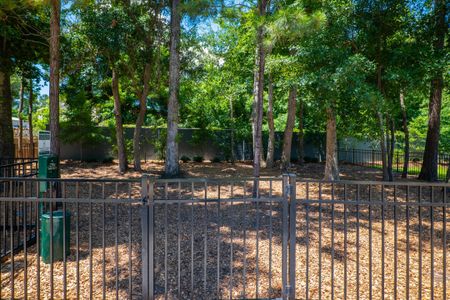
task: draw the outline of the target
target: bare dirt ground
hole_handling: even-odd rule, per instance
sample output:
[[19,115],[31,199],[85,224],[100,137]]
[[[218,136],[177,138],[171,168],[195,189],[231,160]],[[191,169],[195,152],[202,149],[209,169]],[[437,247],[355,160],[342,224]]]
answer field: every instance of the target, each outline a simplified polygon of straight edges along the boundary
[[[347,186],[311,183],[297,183],[297,199],[303,199],[297,203],[296,246],[296,298],[302,299],[366,299],[391,299],[420,299],[443,299],[450,297],[447,287],[449,241],[446,234],[450,230],[447,208],[426,206],[419,209],[417,205],[393,205],[394,202],[418,202],[420,198],[423,203],[449,201],[450,193],[444,194],[442,189],[395,188],[376,185]],[[203,198],[244,198],[252,193],[252,181],[235,183],[209,184],[174,183],[155,187],[157,198],[186,199],[184,203],[158,202],[155,206],[155,292],[160,299],[166,291],[170,299],[184,298],[205,299],[230,298],[275,298],[282,294],[282,204],[275,200],[260,203],[239,201],[204,203]],[[127,204],[114,206],[95,203],[66,206],[72,214],[71,253],[66,263],[67,298],[76,298],[78,289],[80,299],[95,298],[141,298],[141,233],[139,207]],[[231,179],[252,176],[251,163],[238,163],[234,165],[226,163],[188,163],[181,166],[184,177]],[[123,175],[118,173],[116,164],[107,165],[91,163],[62,162],[62,178],[113,178],[118,179],[139,178],[143,173],[130,171]],[[50,265],[38,263],[35,246],[28,248],[27,267],[27,291],[30,298],[50,298]],[[340,165],[341,179],[358,180],[381,180],[380,170],[348,165]],[[16,298],[24,298],[25,258],[22,252],[14,256],[14,285]],[[323,175],[324,164],[307,164],[294,168],[298,178],[319,180]],[[1,264],[1,299],[11,296],[11,259]],[[53,264],[54,298],[63,298],[64,262]],[[140,198],[139,189],[125,185],[110,184],[103,188],[109,196],[129,194],[133,198]],[[260,183],[261,196],[281,196],[282,186],[280,180],[267,180]],[[102,198],[102,186],[95,183],[89,187],[80,183],[78,192],[96,198]],[[161,162],[150,162],[143,165],[145,173],[156,177],[161,176],[164,166]],[[278,176],[283,173],[278,169],[261,171],[263,176]],[[351,199],[375,201],[375,205],[356,205]],[[40,297],[36,296],[37,274],[40,274],[41,287]],[[322,200],[351,200],[345,205]],[[74,187],[67,187],[68,198],[75,193]],[[77,246],[76,227],[79,233]]]

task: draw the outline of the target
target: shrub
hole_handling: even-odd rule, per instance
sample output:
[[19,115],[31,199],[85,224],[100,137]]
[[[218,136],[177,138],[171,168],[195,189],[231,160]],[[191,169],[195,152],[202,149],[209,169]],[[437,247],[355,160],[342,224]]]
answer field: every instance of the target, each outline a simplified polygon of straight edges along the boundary
[[184,163],[186,163],[192,160],[187,156],[183,155],[184,156],[181,156],[180,160]]
[[202,156],[194,156],[193,159],[194,162],[198,162],[199,163],[203,162],[203,160],[204,160]]
[[221,162],[221,158],[219,157],[215,157],[210,161],[213,163],[220,163]]
[[305,156],[304,159],[305,163],[318,163],[319,161],[319,159],[315,157],[311,157]]
[[102,162],[106,164],[107,163],[112,163],[114,158],[110,156],[111,157],[108,157],[104,159],[103,160]]

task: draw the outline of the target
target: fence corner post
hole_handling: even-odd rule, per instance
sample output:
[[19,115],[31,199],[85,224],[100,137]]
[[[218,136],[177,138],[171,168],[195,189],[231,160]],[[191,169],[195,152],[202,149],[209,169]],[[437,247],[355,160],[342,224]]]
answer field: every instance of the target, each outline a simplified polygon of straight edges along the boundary
[[153,258],[154,250],[154,202],[153,204],[154,196],[154,180],[147,175],[141,177],[141,194],[143,205],[141,211],[142,253],[142,291],[143,299],[153,299],[154,295],[154,256]]
[[284,190],[283,188],[284,205],[283,216],[284,214],[283,223],[283,247],[286,251],[283,251],[283,266],[285,269],[283,273],[283,297],[287,297],[289,299],[295,299],[295,292],[296,288],[295,284],[296,270],[296,211],[296,175],[292,173],[287,174],[283,174],[283,182]]

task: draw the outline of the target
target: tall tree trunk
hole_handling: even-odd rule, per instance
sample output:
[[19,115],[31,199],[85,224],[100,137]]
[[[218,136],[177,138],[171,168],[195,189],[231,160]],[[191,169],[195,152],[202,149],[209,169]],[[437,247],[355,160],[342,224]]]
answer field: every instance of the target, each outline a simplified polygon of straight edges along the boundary
[[446,178],[445,182],[448,183],[450,180],[450,157],[448,157],[448,162],[447,160],[448,165],[447,169]]
[[59,0],[51,0],[50,38],[50,82],[49,86],[50,94],[49,100],[50,122],[51,142],[50,149],[51,153],[59,156],[60,152],[59,131],[59,80],[60,58],[60,15],[61,5]]
[[382,164],[383,180],[387,182],[389,178],[387,166],[387,155],[386,138],[384,124],[384,118],[381,112],[378,112],[377,114],[379,126],[380,134],[380,144],[381,156]]
[[403,168],[401,177],[403,178],[407,178],[408,172],[410,151],[409,136],[409,132],[407,118],[407,114],[406,107],[404,99],[404,94],[402,90],[400,93],[400,103],[402,114],[402,124],[404,135],[404,151],[403,164]]
[[114,66],[112,69],[112,90],[114,102],[114,112],[116,127],[116,138],[118,155],[119,165],[119,172],[123,173],[127,170],[128,166],[123,130],[123,126],[121,110],[121,106],[119,90],[119,81],[117,72]]
[[28,126],[29,132],[29,141],[31,158],[34,158],[36,154],[34,150],[35,146],[34,142],[33,123],[32,124],[33,110],[33,96],[34,98],[33,91],[33,81],[31,77],[30,76],[29,83],[29,92],[28,113],[28,118],[29,128]]
[[234,112],[233,103],[233,99],[230,95],[229,100],[230,116],[231,126],[231,130],[230,134],[231,140],[230,138],[231,144],[230,146],[231,150],[231,161],[233,165],[235,162],[235,156],[234,152],[235,146],[235,127]]
[[19,147],[18,152],[18,156],[22,158],[24,157],[23,152],[24,147],[23,144],[23,116],[24,94],[24,80],[25,79],[21,78],[20,88],[19,95],[19,105],[18,112],[19,124],[19,128],[18,147]]
[[296,106],[297,91],[295,87],[292,87],[289,92],[288,101],[287,118],[286,125],[284,133],[282,154],[281,161],[281,168],[286,169],[290,166],[292,142],[293,130],[295,126]]
[[386,147],[387,163],[387,167],[388,181],[393,181],[393,162],[394,158],[395,142],[395,129],[393,121],[391,117],[387,114],[386,115]]
[[304,106],[303,101],[300,97],[299,100],[299,115],[298,113],[299,121],[299,125],[298,144],[298,161],[301,166],[304,162],[304,127],[303,122],[304,116]]
[[133,146],[134,166],[134,170],[139,171],[141,170],[141,154],[140,143],[141,129],[144,122],[145,117],[147,109],[147,98],[149,91],[149,83],[151,71],[151,65],[148,63],[146,63],[144,68],[143,81],[143,88],[141,92],[139,101],[140,105],[139,111],[136,122],[133,139]]
[[[428,128],[422,166],[419,176],[419,180],[434,181],[438,181],[438,158],[440,129],[440,119],[443,85],[443,77],[442,70],[438,70],[434,75],[431,81],[431,87],[429,104],[428,123]],[[434,0],[435,12],[435,37],[433,45],[434,51],[436,55],[442,55],[444,48],[445,38],[448,29],[446,21],[446,0]]]
[[170,50],[169,73],[169,99],[168,106],[167,129],[167,136],[165,168],[165,175],[170,177],[175,176],[179,173],[178,142],[177,143],[179,106],[178,99],[179,88],[180,68],[179,46],[180,40],[181,24],[180,1],[178,0],[172,0],[171,17],[171,33]]
[[327,107],[326,111],[327,113],[326,141],[326,160],[325,165],[324,180],[329,180],[333,181],[335,180],[339,180],[339,174],[337,152],[337,137],[336,118],[334,110],[332,107]]
[[266,167],[269,168],[273,168],[274,164],[275,137],[274,117],[273,114],[273,84],[271,75],[269,75],[268,88],[268,104],[267,119],[269,132],[268,139],[267,155],[266,162]]
[[[262,144],[261,146],[262,136],[263,103],[264,78],[265,62],[264,35],[264,25],[259,25],[257,29],[257,54],[255,60],[256,64],[254,80],[254,94],[253,117],[253,177],[260,177],[261,158]],[[258,8],[259,16],[265,16],[267,0],[258,0]],[[253,194],[255,197],[259,189],[258,182],[255,180]]]
[[12,102],[10,82],[10,73],[6,70],[0,70],[0,159],[10,159],[14,158],[14,141],[13,136],[12,113]]

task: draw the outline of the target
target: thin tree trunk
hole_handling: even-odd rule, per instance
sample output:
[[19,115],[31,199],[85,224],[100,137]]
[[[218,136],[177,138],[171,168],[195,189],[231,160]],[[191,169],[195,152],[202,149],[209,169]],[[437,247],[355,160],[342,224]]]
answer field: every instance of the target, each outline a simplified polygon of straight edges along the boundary
[[14,140],[13,136],[12,115],[12,102],[10,82],[10,73],[6,70],[0,70],[0,159],[10,159],[14,158]]
[[[253,113],[252,111],[253,119],[253,176],[257,179],[260,175],[262,143],[261,145],[262,137],[263,102],[264,77],[265,63],[264,34],[264,25],[258,25],[257,32],[256,49],[257,53],[255,59],[254,89]],[[258,13],[260,17],[265,15],[266,7],[266,0],[258,0]],[[259,194],[259,181],[255,179],[253,187],[253,197],[257,197]]]
[[393,170],[393,166],[395,147],[395,126],[393,118],[389,118],[389,122],[390,128],[389,127],[390,135],[390,140],[389,144],[390,148],[388,154],[388,171],[389,181],[393,181],[394,179]]
[[18,152],[18,156],[22,158],[24,157],[23,154],[23,148],[24,150],[23,143],[23,116],[24,94],[24,80],[22,77],[20,85],[19,98],[18,119],[19,117],[19,129],[18,148],[19,146]]
[[178,97],[179,89],[180,67],[179,46],[180,40],[181,24],[180,1],[178,0],[172,0],[171,19],[171,35],[170,50],[169,73],[169,98],[167,124],[167,136],[165,168],[165,175],[171,177],[175,176],[179,173],[178,146],[177,138],[178,130],[178,116],[179,110]]
[[326,142],[326,160],[325,165],[324,180],[329,180],[333,181],[335,180],[339,180],[339,174],[337,154],[337,137],[336,118],[335,113],[332,107],[328,107],[326,110],[327,114]]
[[230,116],[231,126],[231,130],[230,134],[231,138],[231,146],[230,144],[231,150],[231,161],[233,165],[235,162],[235,157],[234,153],[235,145],[235,139],[234,135],[235,127],[233,103],[233,99],[230,95],[229,100]]
[[59,156],[60,152],[59,133],[59,80],[60,58],[60,13],[61,5],[59,0],[51,0],[50,38],[50,85],[49,83],[50,95],[49,99],[50,105],[50,123],[51,141],[50,150],[52,154]]
[[[419,176],[419,180],[434,181],[438,181],[438,158],[440,129],[440,120],[443,86],[444,84],[442,70],[438,70],[434,75],[431,81],[431,87],[429,104],[428,123],[428,128],[422,166]],[[444,50],[445,38],[448,28],[445,18],[446,16],[446,0],[434,0],[435,14],[435,36],[433,48],[434,52],[438,54]]]
[[266,165],[267,168],[273,168],[274,164],[274,160],[275,140],[275,129],[274,125],[273,106],[273,84],[271,75],[269,75],[268,88],[268,104],[267,119],[269,131],[268,140],[267,154]]
[[448,165],[447,170],[445,183],[446,182],[448,183],[450,180],[450,157],[447,157],[448,160],[447,161]]
[[301,98],[299,98],[299,115],[298,113],[299,121],[299,125],[298,144],[298,161],[301,166],[304,162],[304,126],[303,122],[304,114],[304,106],[303,102]]
[[409,132],[407,118],[407,114],[406,107],[404,99],[404,94],[402,90],[400,93],[400,103],[402,114],[402,124],[404,135],[404,151],[403,164],[403,168],[401,177],[403,178],[407,178],[409,165],[410,148],[409,137]]
[[286,170],[290,166],[292,142],[293,130],[295,126],[296,106],[297,91],[295,87],[292,87],[289,92],[288,101],[288,106],[286,126],[285,128],[283,140],[283,145],[281,161],[281,168]]
[[390,116],[386,113],[386,145],[387,167],[387,176],[388,174],[387,180],[389,181],[393,181],[393,161],[394,157],[395,141],[395,130],[394,126],[393,121]]
[[34,98],[33,91],[33,82],[31,77],[30,76],[29,83],[29,93],[28,112],[29,134],[29,142],[30,148],[31,158],[34,158],[36,153],[35,154],[34,147],[35,149],[34,140],[33,125],[32,121],[33,113],[33,96]]
[[380,145],[382,165],[383,179],[385,181],[387,181],[389,177],[388,174],[387,170],[387,166],[386,151],[387,153],[386,146],[386,137],[384,127],[384,118],[381,112],[377,113],[378,118],[380,133]]
[[149,83],[151,70],[151,66],[148,62],[144,67],[143,82],[143,89],[142,89],[139,101],[140,105],[139,111],[134,132],[133,141],[134,170],[139,171],[141,170],[141,154],[140,143],[141,129],[144,122],[145,117],[147,109],[147,98],[149,91]]
[[119,165],[119,172],[124,173],[127,169],[128,165],[125,144],[123,131],[123,127],[121,110],[121,106],[119,90],[119,81],[117,71],[113,66],[112,71],[112,90],[114,102],[114,112],[116,127],[116,138],[118,155]]
[[[264,37],[264,26],[260,25],[257,30],[257,55],[255,61],[256,61],[254,89],[254,100],[253,113],[254,117],[253,144],[253,177],[260,177],[261,157],[261,150],[262,130],[263,108],[263,98],[264,80],[265,60]],[[259,16],[265,16],[267,0],[258,0],[258,8]],[[257,181],[255,181],[253,194],[256,195],[259,188]]]

